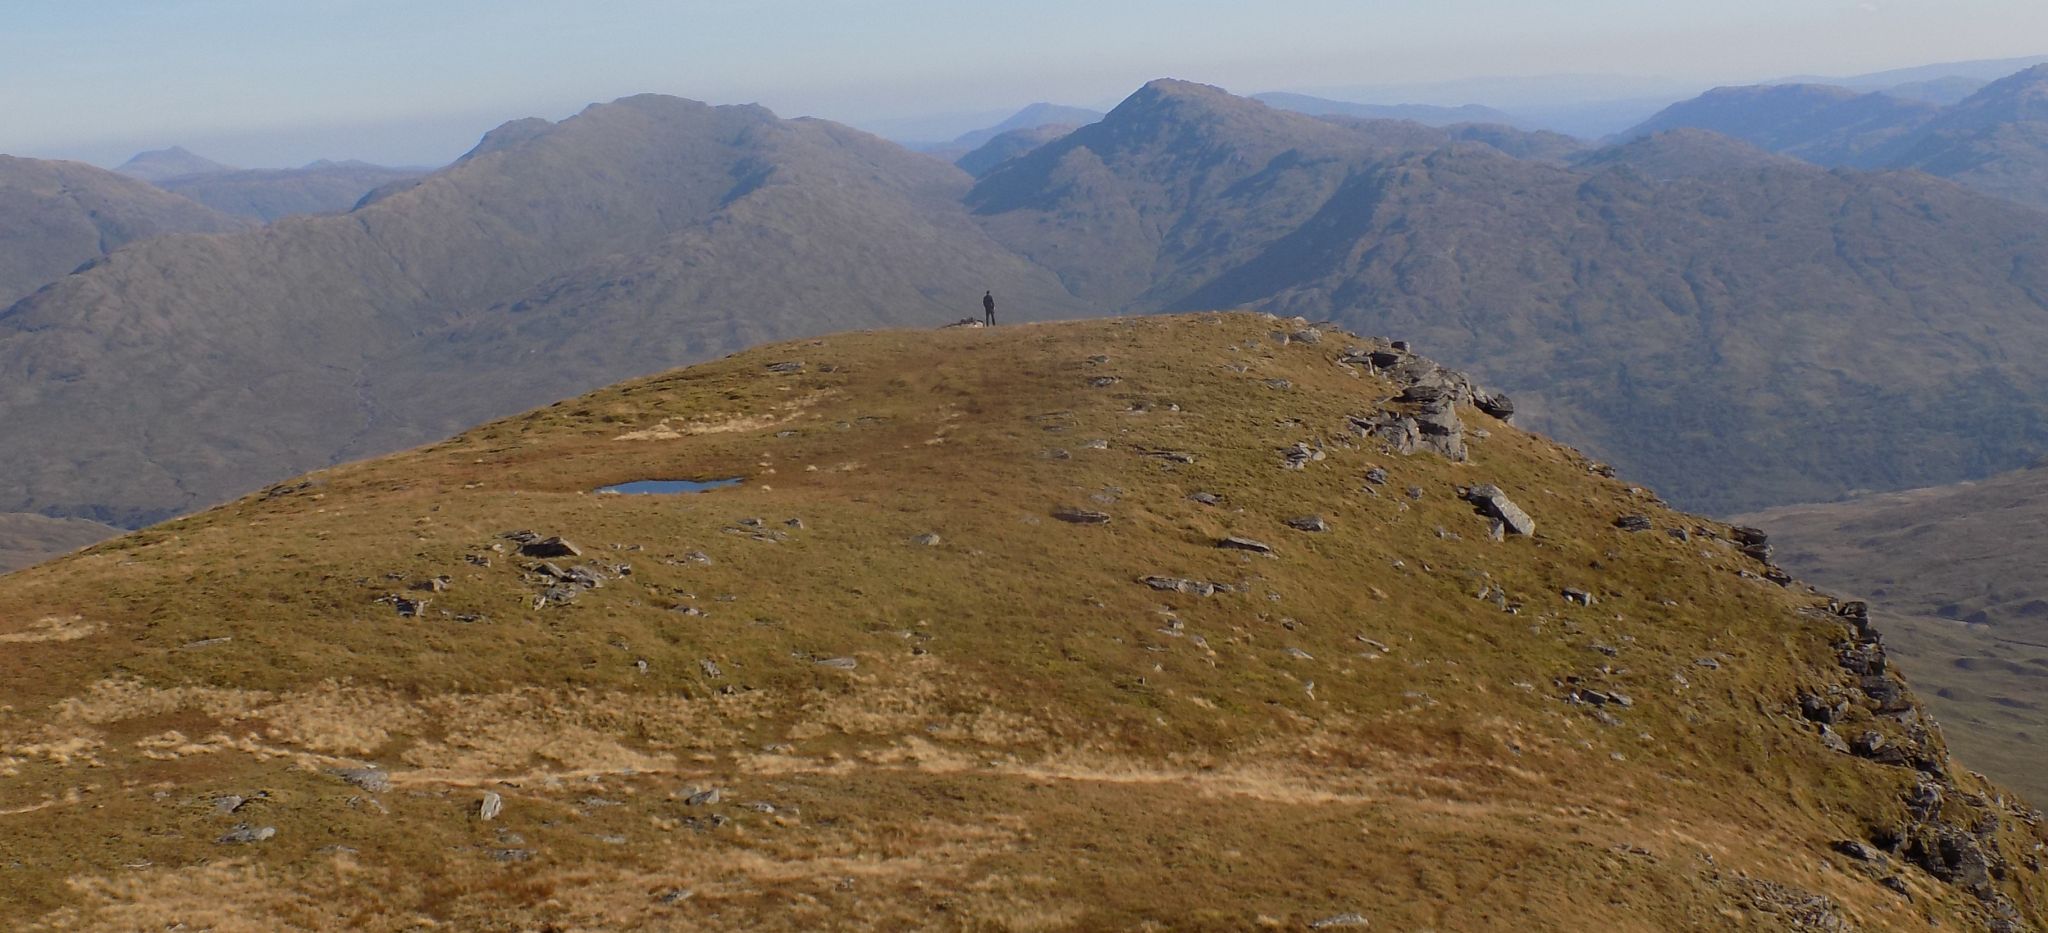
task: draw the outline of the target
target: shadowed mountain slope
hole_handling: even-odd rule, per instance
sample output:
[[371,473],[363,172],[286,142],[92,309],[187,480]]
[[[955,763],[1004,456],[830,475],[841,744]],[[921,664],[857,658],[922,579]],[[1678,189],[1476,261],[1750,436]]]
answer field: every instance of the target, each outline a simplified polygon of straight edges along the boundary
[[[332,469],[0,581],[1,909],[29,928],[297,928],[1163,929],[2020,929],[2048,918],[2038,813],[1958,765],[1853,612],[1801,587],[1773,585],[1724,525],[1669,511],[1573,453],[1466,406],[1466,382],[1386,343],[1250,315],[1195,315],[1012,328],[849,334],[773,346],[575,398],[398,456]],[[1462,434],[1466,461],[1392,451],[1418,412]],[[680,498],[593,494],[622,480],[725,477],[740,485]],[[1503,501],[1534,525],[1497,541],[1463,495]]]
[[1052,124],[1023,129],[1010,130],[994,137],[976,149],[954,160],[955,165],[977,178],[983,176],[1004,162],[1022,155],[1072,132],[1077,126],[1069,124]]
[[[458,165],[383,195],[348,215],[288,219],[259,231],[231,237],[160,239],[123,252],[0,315],[0,403],[22,418],[1,455],[0,503],[10,509],[128,524],[156,520],[304,468],[411,444],[509,410],[756,341],[840,327],[964,316],[991,286],[1024,316],[1072,312],[1056,281],[982,237],[956,203],[970,180],[963,173],[857,132],[815,121],[782,121],[758,107],[719,108],[651,95],[593,107],[563,123],[492,138]],[[124,386],[142,388],[113,410],[105,400]],[[448,391],[422,394],[419,384],[445,381]]]
[[173,232],[222,232],[241,229],[244,224],[176,195],[165,193],[146,183],[76,162],[37,160],[0,156],[0,308],[128,243]]
[[290,215],[346,212],[370,193],[385,186],[419,177],[422,173],[416,170],[391,168],[353,161],[339,162],[320,161],[297,169],[267,170],[235,170],[157,179],[157,185],[223,212],[268,223]]

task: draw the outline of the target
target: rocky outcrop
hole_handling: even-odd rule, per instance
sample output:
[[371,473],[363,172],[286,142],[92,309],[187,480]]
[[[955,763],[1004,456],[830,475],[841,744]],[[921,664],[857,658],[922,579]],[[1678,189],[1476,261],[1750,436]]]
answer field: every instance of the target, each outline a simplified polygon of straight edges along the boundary
[[1506,394],[1479,386],[1469,375],[1444,367],[1413,352],[1406,342],[1379,338],[1366,346],[1349,346],[1339,360],[1341,365],[1361,367],[1395,382],[1401,389],[1386,409],[1369,416],[1352,418],[1353,430],[1360,435],[1378,439],[1404,456],[1427,451],[1461,463],[1468,458],[1467,432],[1458,412],[1461,405],[1470,405],[1501,422],[1511,419],[1516,407]]

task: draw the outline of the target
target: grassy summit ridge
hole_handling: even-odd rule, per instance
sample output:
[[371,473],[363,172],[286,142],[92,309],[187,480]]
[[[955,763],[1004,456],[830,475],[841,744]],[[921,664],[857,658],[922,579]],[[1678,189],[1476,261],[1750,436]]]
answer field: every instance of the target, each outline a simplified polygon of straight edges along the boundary
[[[324,471],[0,580],[0,913],[44,928],[622,928],[1238,929],[1368,921],[1377,929],[2015,928],[2048,912],[2033,811],[1953,763],[1908,697],[1871,711],[1898,682],[1844,671],[1853,629],[1811,590],[1768,583],[1725,526],[1670,511],[1566,449],[1463,407],[1469,460],[1391,453],[1352,420],[1415,407],[1352,350],[1388,345],[1245,313],[979,329],[859,333],[778,345],[599,391],[397,455]],[[1493,484],[1535,517],[1536,534],[1495,540],[1461,488]],[[622,480],[722,477],[742,485],[688,497],[615,497],[590,491]],[[1861,752],[1831,750],[1800,697],[1835,703],[1831,735]],[[1270,544],[1272,556],[1215,546],[1228,535]],[[1225,587],[1153,588],[1149,576]],[[581,554],[546,557],[557,535]]]

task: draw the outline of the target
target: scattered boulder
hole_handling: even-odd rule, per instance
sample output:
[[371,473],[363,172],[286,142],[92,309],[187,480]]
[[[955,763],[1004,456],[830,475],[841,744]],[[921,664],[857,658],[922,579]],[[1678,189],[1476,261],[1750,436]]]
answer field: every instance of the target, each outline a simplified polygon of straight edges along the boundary
[[1250,551],[1256,553],[1269,555],[1273,553],[1273,549],[1270,545],[1253,539],[1234,535],[1222,538],[1216,543],[1218,548]]
[[802,372],[806,365],[801,361],[782,361],[769,364],[764,368],[769,372],[779,374],[793,374]]
[[1092,377],[1088,381],[1088,385],[1097,388],[1103,388],[1115,385],[1122,381],[1121,377],[1110,375]]
[[1285,524],[1294,529],[1305,532],[1318,533],[1329,531],[1329,526],[1321,515],[1307,515],[1286,520]]
[[1533,534],[1535,523],[1531,517],[1504,494],[1496,485],[1480,485],[1464,491],[1464,498],[1478,506],[1483,513],[1502,522],[1509,533],[1525,536]]
[[1364,475],[1366,481],[1374,485],[1385,485],[1389,479],[1388,473],[1381,467],[1375,466],[1368,469]]
[[1165,592],[1176,592],[1203,597],[1211,596],[1219,592],[1228,592],[1232,589],[1226,585],[1158,575],[1142,577],[1139,581],[1154,590]]
[[246,845],[266,841],[274,837],[277,831],[274,827],[253,827],[248,824],[238,824],[227,833],[217,838],[217,844],[226,845]]
[[355,769],[336,769],[329,773],[347,783],[371,793],[384,793],[389,791],[391,787],[389,773],[377,768],[359,768]]
[[1057,520],[1073,524],[1094,525],[1108,524],[1111,520],[1111,516],[1103,512],[1078,508],[1065,507],[1054,510],[1051,514]]
[[576,545],[558,536],[553,536],[522,544],[518,552],[524,556],[536,558],[562,558],[581,557],[582,551]]
[[1209,492],[1199,491],[1189,495],[1188,498],[1193,501],[1213,507],[1220,506],[1222,501],[1220,496]]
[[478,806],[478,816],[481,821],[489,822],[495,819],[503,811],[503,799],[497,792],[486,792]]
[[1614,525],[1623,531],[1633,533],[1649,531],[1653,528],[1653,524],[1649,516],[1638,514],[1622,515],[1614,521]]
[[686,805],[693,807],[716,805],[722,801],[722,791],[716,787],[691,794],[686,800]]
[[857,660],[851,657],[832,657],[818,660],[814,662],[817,666],[840,670],[854,670],[857,666]]
[[1283,468],[1293,470],[1304,470],[1309,463],[1323,461],[1327,457],[1323,450],[1306,442],[1298,442],[1290,447],[1282,450]]
[[913,543],[924,546],[935,546],[941,543],[941,537],[935,533],[926,533],[915,536],[912,540]]
[[1597,598],[1589,592],[1578,588],[1564,588],[1561,593],[1567,601],[1589,607],[1597,604]]

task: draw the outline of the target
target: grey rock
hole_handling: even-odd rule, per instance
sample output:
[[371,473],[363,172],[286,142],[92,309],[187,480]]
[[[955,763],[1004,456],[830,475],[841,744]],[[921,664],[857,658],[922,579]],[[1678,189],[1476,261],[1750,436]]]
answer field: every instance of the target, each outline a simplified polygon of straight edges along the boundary
[[1053,511],[1051,515],[1057,520],[1073,524],[1094,525],[1105,524],[1111,522],[1111,515],[1098,511],[1078,508],[1064,507]]
[[1290,447],[1282,450],[1283,468],[1293,470],[1304,470],[1309,463],[1322,461],[1327,457],[1324,451],[1305,442],[1298,442]]
[[1217,548],[1243,550],[1263,554],[1273,554],[1273,548],[1269,545],[1254,539],[1232,535],[1223,538],[1217,542]]
[[1210,506],[1220,506],[1222,501],[1218,495],[1212,493],[1199,491],[1190,495],[1188,498],[1199,503]]
[[1590,607],[1597,603],[1597,598],[1589,592],[1581,589],[1573,588],[1564,588],[1562,592],[1563,597],[1571,602]]
[[1854,840],[1842,840],[1833,844],[1832,849],[1854,860],[1864,862],[1879,862],[1883,860],[1882,856],[1877,850],[1862,842]]
[[1769,540],[1768,534],[1761,529],[1745,526],[1732,526],[1731,532],[1737,542],[1745,546],[1753,546],[1766,545]]
[[1116,385],[1122,381],[1121,377],[1110,375],[1091,377],[1088,381],[1089,386],[1097,388],[1102,388]]
[[1389,479],[1387,472],[1382,467],[1374,466],[1366,471],[1364,477],[1366,481],[1375,485],[1385,485]]
[[840,670],[853,670],[857,668],[857,660],[851,657],[833,657],[815,661],[815,665]]
[[686,805],[694,807],[716,805],[722,801],[722,791],[717,788],[711,788],[693,794],[687,798]]
[[765,369],[771,373],[784,374],[801,373],[806,365],[800,361],[783,361],[766,365]]
[[330,773],[347,783],[371,793],[384,793],[390,791],[391,783],[388,772],[375,768],[359,768],[355,769],[336,769]]
[[508,863],[516,863],[529,861],[532,857],[532,852],[526,849],[512,848],[495,848],[487,850],[490,857],[496,861]]
[[935,533],[926,533],[915,536],[912,540],[913,543],[925,546],[935,546],[941,543],[941,537]]
[[1840,735],[1824,724],[1820,729],[1820,739],[1824,747],[1836,752],[1844,754],[1851,754],[1852,750],[1848,742],[1842,739]]
[[503,799],[497,792],[486,792],[479,803],[478,808],[478,819],[487,822],[495,819],[503,811]]
[[1293,389],[1293,384],[1290,380],[1283,378],[1274,378],[1265,380],[1265,385],[1270,388],[1283,391]]
[[1314,921],[1309,924],[1310,929],[1327,929],[1364,927],[1369,926],[1368,919],[1357,913],[1344,913],[1327,917]]
[[247,824],[238,824],[227,833],[217,838],[217,844],[228,845],[245,845],[266,841],[274,837],[277,831],[274,827],[252,827]]
[[1710,657],[1701,657],[1694,660],[1695,665],[1704,669],[1717,670],[1721,667],[1721,663],[1717,659]]
[[1288,335],[1291,341],[1313,345],[1320,344],[1322,337],[1321,331],[1313,327],[1296,331]]
[[1474,389],[1472,393],[1472,402],[1480,411],[1500,421],[1511,422],[1516,410],[1515,404],[1509,396],[1502,392],[1479,389]]
[[709,659],[700,659],[699,664],[701,671],[708,677],[714,679],[722,678],[722,671],[718,665],[713,661]]
[[563,605],[573,601],[580,595],[581,590],[572,586],[554,586],[546,589],[539,595],[536,601],[536,606],[555,605]]
[[521,545],[518,552],[525,556],[537,558],[555,558],[580,557],[583,551],[575,545],[558,536],[546,538]]
[[1470,488],[1463,496],[1485,514],[1502,522],[1507,532],[1523,536],[1532,535],[1536,526],[1533,518],[1504,494],[1496,485],[1481,485]]
[[1140,582],[1155,590],[1165,592],[1176,592],[1205,597],[1214,595],[1220,588],[1215,584],[1181,578],[1154,575],[1142,578]]
[[1300,531],[1315,533],[1325,532],[1329,530],[1327,522],[1319,515],[1307,515],[1286,520],[1285,525]]
[[1623,515],[1615,520],[1614,525],[1621,530],[1632,533],[1650,531],[1654,525],[1648,516],[1637,514]]
[[1185,464],[1192,464],[1196,462],[1195,455],[1189,452],[1170,450],[1141,450],[1140,454],[1147,457]]

